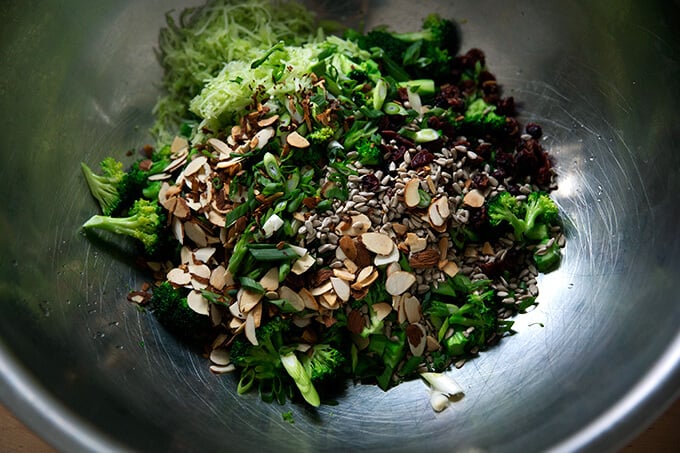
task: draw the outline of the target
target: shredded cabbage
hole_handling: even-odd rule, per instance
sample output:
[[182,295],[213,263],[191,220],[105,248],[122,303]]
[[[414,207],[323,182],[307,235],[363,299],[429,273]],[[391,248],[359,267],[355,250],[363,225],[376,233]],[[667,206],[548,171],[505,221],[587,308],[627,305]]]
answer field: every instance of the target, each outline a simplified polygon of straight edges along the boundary
[[164,70],[163,87],[167,93],[158,100],[153,112],[157,119],[151,131],[159,143],[168,142],[176,133],[178,127],[183,121],[196,119],[188,109],[189,101],[200,92],[205,82],[219,73],[225,64],[235,60],[250,61],[263,51],[282,41],[287,45],[299,45],[306,42],[315,42],[323,39],[321,32],[316,30],[313,16],[302,4],[293,1],[273,0],[213,0],[204,6],[183,11],[176,22],[171,14],[166,15],[167,26],[160,31],[158,57]]

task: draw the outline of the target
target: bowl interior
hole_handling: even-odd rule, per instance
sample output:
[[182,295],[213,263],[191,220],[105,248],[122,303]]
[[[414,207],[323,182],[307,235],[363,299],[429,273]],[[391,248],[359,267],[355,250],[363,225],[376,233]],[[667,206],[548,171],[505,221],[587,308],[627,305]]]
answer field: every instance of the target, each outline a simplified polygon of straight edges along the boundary
[[[462,21],[463,48],[480,47],[506,93],[521,102],[521,120],[542,123],[545,147],[553,154],[559,175],[556,199],[568,219],[568,240],[562,267],[541,279],[538,308],[516,319],[517,334],[451,374],[465,388],[466,398],[441,414],[432,413],[422,383],[409,382],[385,393],[375,387],[349,385],[338,404],[312,411],[298,405],[267,405],[254,396],[237,397],[234,377],[211,375],[204,358],[177,343],[147,314],[126,301],[127,292],[145,280],[122,251],[83,236],[78,227],[96,210],[79,170],[79,161],[90,162],[146,144],[161,73],[153,54],[157,36],[167,11],[187,5],[187,1],[130,1],[40,3],[29,9],[24,2],[4,2],[0,8],[4,24],[0,31],[0,109],[2,116],[0,183],[4,200],[0,217],[0,374],[5,382],[0,396],[54,445],[65,450],[123,448],[150,451],[237,449],[294,450],[361,449],[405,451],[426,447],[438,450],[614,449],[643,427],[680,388],[680,306],[675,285],[680,267],[679,212],[680,164],[677,104],[680,99],[680,47],[677,33],[680,11],[678,2],[546,2],[441,1],[309,2],[320,14],[370,25],[389,24],[402,31],[417,26],[424,14],[435,11]],[[295,423],[285,422],[280,414],[292,409]]]

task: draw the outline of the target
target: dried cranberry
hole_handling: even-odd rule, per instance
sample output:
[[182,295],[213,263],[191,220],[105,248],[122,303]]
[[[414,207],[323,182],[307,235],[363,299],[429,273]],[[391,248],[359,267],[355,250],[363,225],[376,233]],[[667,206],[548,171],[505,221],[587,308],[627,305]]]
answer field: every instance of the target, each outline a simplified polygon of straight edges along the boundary
[[537,139],[539,139],[542,135],[542,130],[541,126],[535,123],[531,122],[526,125],[525,129],[527,134],[529,134],[532,138]]
[[498,101],[496,111],[499,115],[510,116],[514,116],[516,113],[515,103],[513,97],[509,97],[505,98],[502,98]]
[[482,173],[476,173],[472,178],[472,183],[474,187],[475,188],[479,190],[484,190],[488,187],[489,183],[489,181],[488,176]]
[[364,190],[370,192],[376,192],[380,186],[380,182],[378,178],[372,173],[362,176],[361,183]]
[[434,159],[434,155],[430,152],[425,150],[421,150],[414,155],[411,159],[411,168],[417,168],[430,164]]

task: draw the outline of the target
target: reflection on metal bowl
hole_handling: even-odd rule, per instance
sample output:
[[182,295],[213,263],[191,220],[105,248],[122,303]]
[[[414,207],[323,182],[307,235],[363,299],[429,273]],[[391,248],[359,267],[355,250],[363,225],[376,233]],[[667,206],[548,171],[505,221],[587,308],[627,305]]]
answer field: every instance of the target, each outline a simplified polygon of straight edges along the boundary
[[184,5],[180,1],[6,2],[0,7],[3,24],[0,34],[0,108],[3,120],[0,175],[3,199],[0,221],[0,397],[22,420],[63,451],[132,449],[145,451],[270,450],[458,450],[463,451],[614,450],[650,422],[680,390],[680,310],[675,283],[680,270],[680,210],[680,127],[676,117],[680,95],[679,2],[575,2],[409,1],[339,2],[325,13],[373,25],[387,23],[402,31],[414,26],[427,12],[436,11],[462,20],[463,48],[480,47],[507,94],[522,102],[522,120],[542,123],[545,146],[555,156],[560,185],[555,197],[568,219],[568,241],[562,268],[541,278],[539,307],[516,320],[518,334],[453,373],[467,393],[464,399],[442,414],[433,414],[420,382],[409,382],[385,393],[373,386],[349,386],[337,405],[313,411],[293,405],[294,425],[281,419],[282,407],[262,403],[254,396],[238,397],[232,377],[211,375],[203,358],[179,344],[156,324],[154,318],[126,301],[126,292],[143,280],[128,260],[83,237],[78,228],[94,209],[77,164],[145,143],[160,74],[152,51],[166,10]]

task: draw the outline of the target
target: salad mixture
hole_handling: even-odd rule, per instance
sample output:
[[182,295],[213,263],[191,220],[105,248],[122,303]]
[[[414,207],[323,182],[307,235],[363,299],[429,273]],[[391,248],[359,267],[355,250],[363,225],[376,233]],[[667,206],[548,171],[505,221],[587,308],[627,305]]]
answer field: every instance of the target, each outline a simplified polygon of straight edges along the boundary
[[558,209],[548,192],[556,188],[551,160],[540,144],[542,129],[536,124],[519,125],[513,98],[504,96],[480,49],[460,53],[458,24],[433,13],[424,19],[421,30],[400,34],[381,27],[367,32],[344,30],[341,35],[326,35],[302,5],[291,2],[221,0],[181,13],[178,24],[168,15],[168,26],[161,31],[159,52],[167,93],[156,106],[155,146],[144,146],[141,157],[128,168],[112,156],[101,161],[99,173],[82,163],[85,178],[102,211],[82,225],[86,231],[101,230],[134,237],[154,280],[128,298],[152,311],[169,331],[205,352],[214,373],[236,372],[239,393],[256,392],[267,402],[301,398],[312,406],[331,402],[351,382],[377,385],[384,390],[420,376],[430,385],[432,407],[440,411],[462,391],[445,373],[513,333],[511,317],[537,303],[537,274],[557,268],[564,244]]

